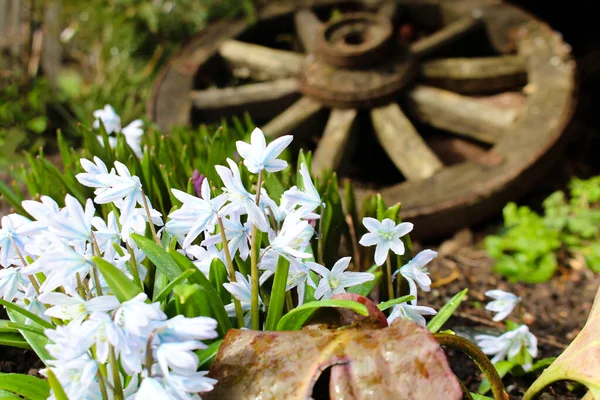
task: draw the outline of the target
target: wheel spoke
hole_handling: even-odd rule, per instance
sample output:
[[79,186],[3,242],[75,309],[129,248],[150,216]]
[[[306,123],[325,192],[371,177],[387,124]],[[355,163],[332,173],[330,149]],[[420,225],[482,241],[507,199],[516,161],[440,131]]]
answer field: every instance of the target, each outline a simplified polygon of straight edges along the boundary
[[408,92],[409,106],[410,111],[421,121],[437,128],[445,130],[464,136],[476,139],[483,142],[492,144],[496,142],[515,121],[518,115],[518,110],[514,109],[495,107],[477,99],[441,89],[425,86],[417,86]]
[[306,52],[314,53],[314,50],[317,38],[323,25],[316,15],[310,9],[302,9],[295,13],[295,26],[298,35]]
[[289,133],[303,122],[315,114],[323,108],[323,105],[307,97],[303,97],[268,123],[262,127],[262,129],[267,137],[277,137]]
[[234,75],[243,78],[252,78],[258,80],[267,80],[294,77],[299,71],[303,59],[303,55],[299,53],[289,51],[274,49],[268,47],[232,40],[228,40],[222,44],[219,50],[219,54],[228,62],[234,71]]
[[400,10],[399,3],[395,0],[387,0],[378,8],[377,13],[380,16],[387,17],[393,22],[399,16]]
[[397,104],[391,103],[392,104],[370,110],[375,132],[380,143],[392,161],[404,175],[407,180],[418,180],[428,178],[443,168],[443,164],[427,145]]
[[433,34],[418,40],[411,45],[411,49],[414,54],[419,57],[422,57],[435,51],[443,46],[460,38],[473,30],[482,26],[480,19],[471,17],[464,17],[446,26]]
[[351,131],[352,126],[357,116],[357,110],[353,109],[332,109],[322,137],[315,152],[312,162],[312,169],[314,173],[319,174],[324,171],[337,169],[344,153]]
[[190,98],[194,106],[201,109],[217,109],[231,107],[248,106],[254,104],[280,100],[297,92],[298,90],[297,80],[294,78],[290,78],[272,81],[249,84],[237,87],[221,88],[193,91],[190,94]]
[[527,74],[525,58],[521,56],[508,55],[497,57],[471,58],[452,58],[429,61],[422,64],[421,69],[421,75],[427,82],[440,87],[462,93],[489,93],[509,90],[527,83]]

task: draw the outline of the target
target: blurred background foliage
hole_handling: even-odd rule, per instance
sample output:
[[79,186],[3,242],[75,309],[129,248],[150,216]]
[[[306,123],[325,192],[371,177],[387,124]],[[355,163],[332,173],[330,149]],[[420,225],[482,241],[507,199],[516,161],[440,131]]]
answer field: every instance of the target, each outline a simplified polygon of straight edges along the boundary
[[82,143],[78,124],[92,125],[92,112],[109,103],[115,108],[124,122],[142,117],[154,77],[168,57],[192,36],[215,18],[229,18],[244,15],[251,20],[255,14],[252,0],[94,0],[87,1],[71,0],[36,1],[30,0],[0,0],[0,34],[4,33],[6,40],[0,41],[0,144],[0,170],[5,171],[8,166],[22,159],[24,150],[36,151],[42,145],[51,153],[56,152],[56,129],[62,129],[66,140],[77,145]]

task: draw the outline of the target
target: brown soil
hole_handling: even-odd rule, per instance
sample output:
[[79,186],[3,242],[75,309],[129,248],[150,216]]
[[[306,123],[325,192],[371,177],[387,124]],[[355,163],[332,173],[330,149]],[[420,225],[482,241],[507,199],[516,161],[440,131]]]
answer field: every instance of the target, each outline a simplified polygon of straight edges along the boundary
[[[468,295],[446,327],[454,330],[461,335],[469,338],[478,333],[498,334],[502,333],[503,325],[492,321],[493,314],[484,309],[485,304],[491,300],[484,295],[487,290],[499,288],[516,294],[522,298],[523,312],[523,322],[527,324],[539,340],[539,354],[537,359],[558,356],[581,330],[587,318],[600,283],[600,277],[593,274],[590,270],[571,260],[569,268],[566,268],[567,260],[563,260],[561,271],[549,282],[534,285],[508,282],[500,276],[490,272],[493,267],[493,262],[482,248],[481,241],[474,239],[471,230],[465,229],[437,247],[439,255],[431,264],[429,269],[433,283],[431,293],[421,294],[421,303],[440,309],[452,296],[465,288],[469,289]],[[472,372],[478,369],[469,359],[450,351],[451,364],[461,379],[475,392],[481,378]],[[510,395],[516,398],[520,398],[535,376],[527,376],[520,379],[504,379]],[[566,384],[560,384],[553,386],[553,397],[564,399],[580,398],[578,390],[574,396],[566,390]],[[514,311],[512,317],[517,323],[518,311]]]

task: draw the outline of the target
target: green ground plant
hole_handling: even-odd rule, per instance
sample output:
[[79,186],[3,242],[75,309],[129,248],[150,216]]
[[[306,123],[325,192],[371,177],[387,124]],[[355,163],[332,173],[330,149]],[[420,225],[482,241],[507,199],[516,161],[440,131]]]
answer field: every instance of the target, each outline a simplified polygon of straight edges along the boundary
[[503,210],[504,226],[498,234],[489,236],[485,240],[485,245],[489,254],[495,261],[495,271],[512,280],[530,283],[542,282],[551,279],[559,264],[559,254],[566,254],[569,258],[583,260],[586,266],[595,272],[600,272],[600,176],[587,179],[574,179],[570,182],[568,194],[558,190],[543,201],[543,213],[539,214],[526,206],[518,206],[514,203],[509,203]]

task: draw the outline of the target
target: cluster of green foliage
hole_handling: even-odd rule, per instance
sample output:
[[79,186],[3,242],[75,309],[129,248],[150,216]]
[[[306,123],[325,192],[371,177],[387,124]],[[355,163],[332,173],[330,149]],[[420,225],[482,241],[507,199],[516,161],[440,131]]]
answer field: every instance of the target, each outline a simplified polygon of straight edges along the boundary
[[552,277],[558,265],[558,253],[564,250],[570,257],[583,259],[589,268],[595,272],[600,272],[600,176],[585,180],[573,179],[569,185],[569,197],[562,190],[554,193],[543,201],[544,213],[540,215],[526,206],[518,206],[514,203],[510,203],[503,209],[504,221],[504,229],[497,235],[488,236],[485,240],[485,245],[489,254],[495,261],[495,271],[514,281],[533,283],[546,281]]
[[20,80],[10,81],[8,85],[0,90],[0,133],[0,146],[5,157],[0,157],[0,167],[5,167],[9,163],[14,161],[17,149],[22,148],[23,144],[27,144],[32,148],[37,147],[43,144],[43,137],[40,135],[48,129],[48,119],[46,105],[51,100],[51,92],[47,80],[39,79],[32,82],[24,83]]
[[[52,83],[42,76],[25,78],[26,65],[14,66],[9,79],[0,86],[0,144],[4,150],[0,156],[0,170],[19,159],[22,150],[33,149],[52,142],[57,128],[62,128],[65,137],[76,143],[80,140],[78,122],[89,121],[94,110],[103,108],[106,103],[114,106],[124,120],[132,120],[144,114],[145,105],[151,90],[152,81],[169,55],[215,18],[227,18],[245,15],[252,20],[254,13],[253,0],[94,0],[83,2],[75,0],[57,0],[57,20],[51,22],[62,32],[60,42],[63,51],[62,64]],[[43,24],[43,12],[35,12],[32,25]]]

